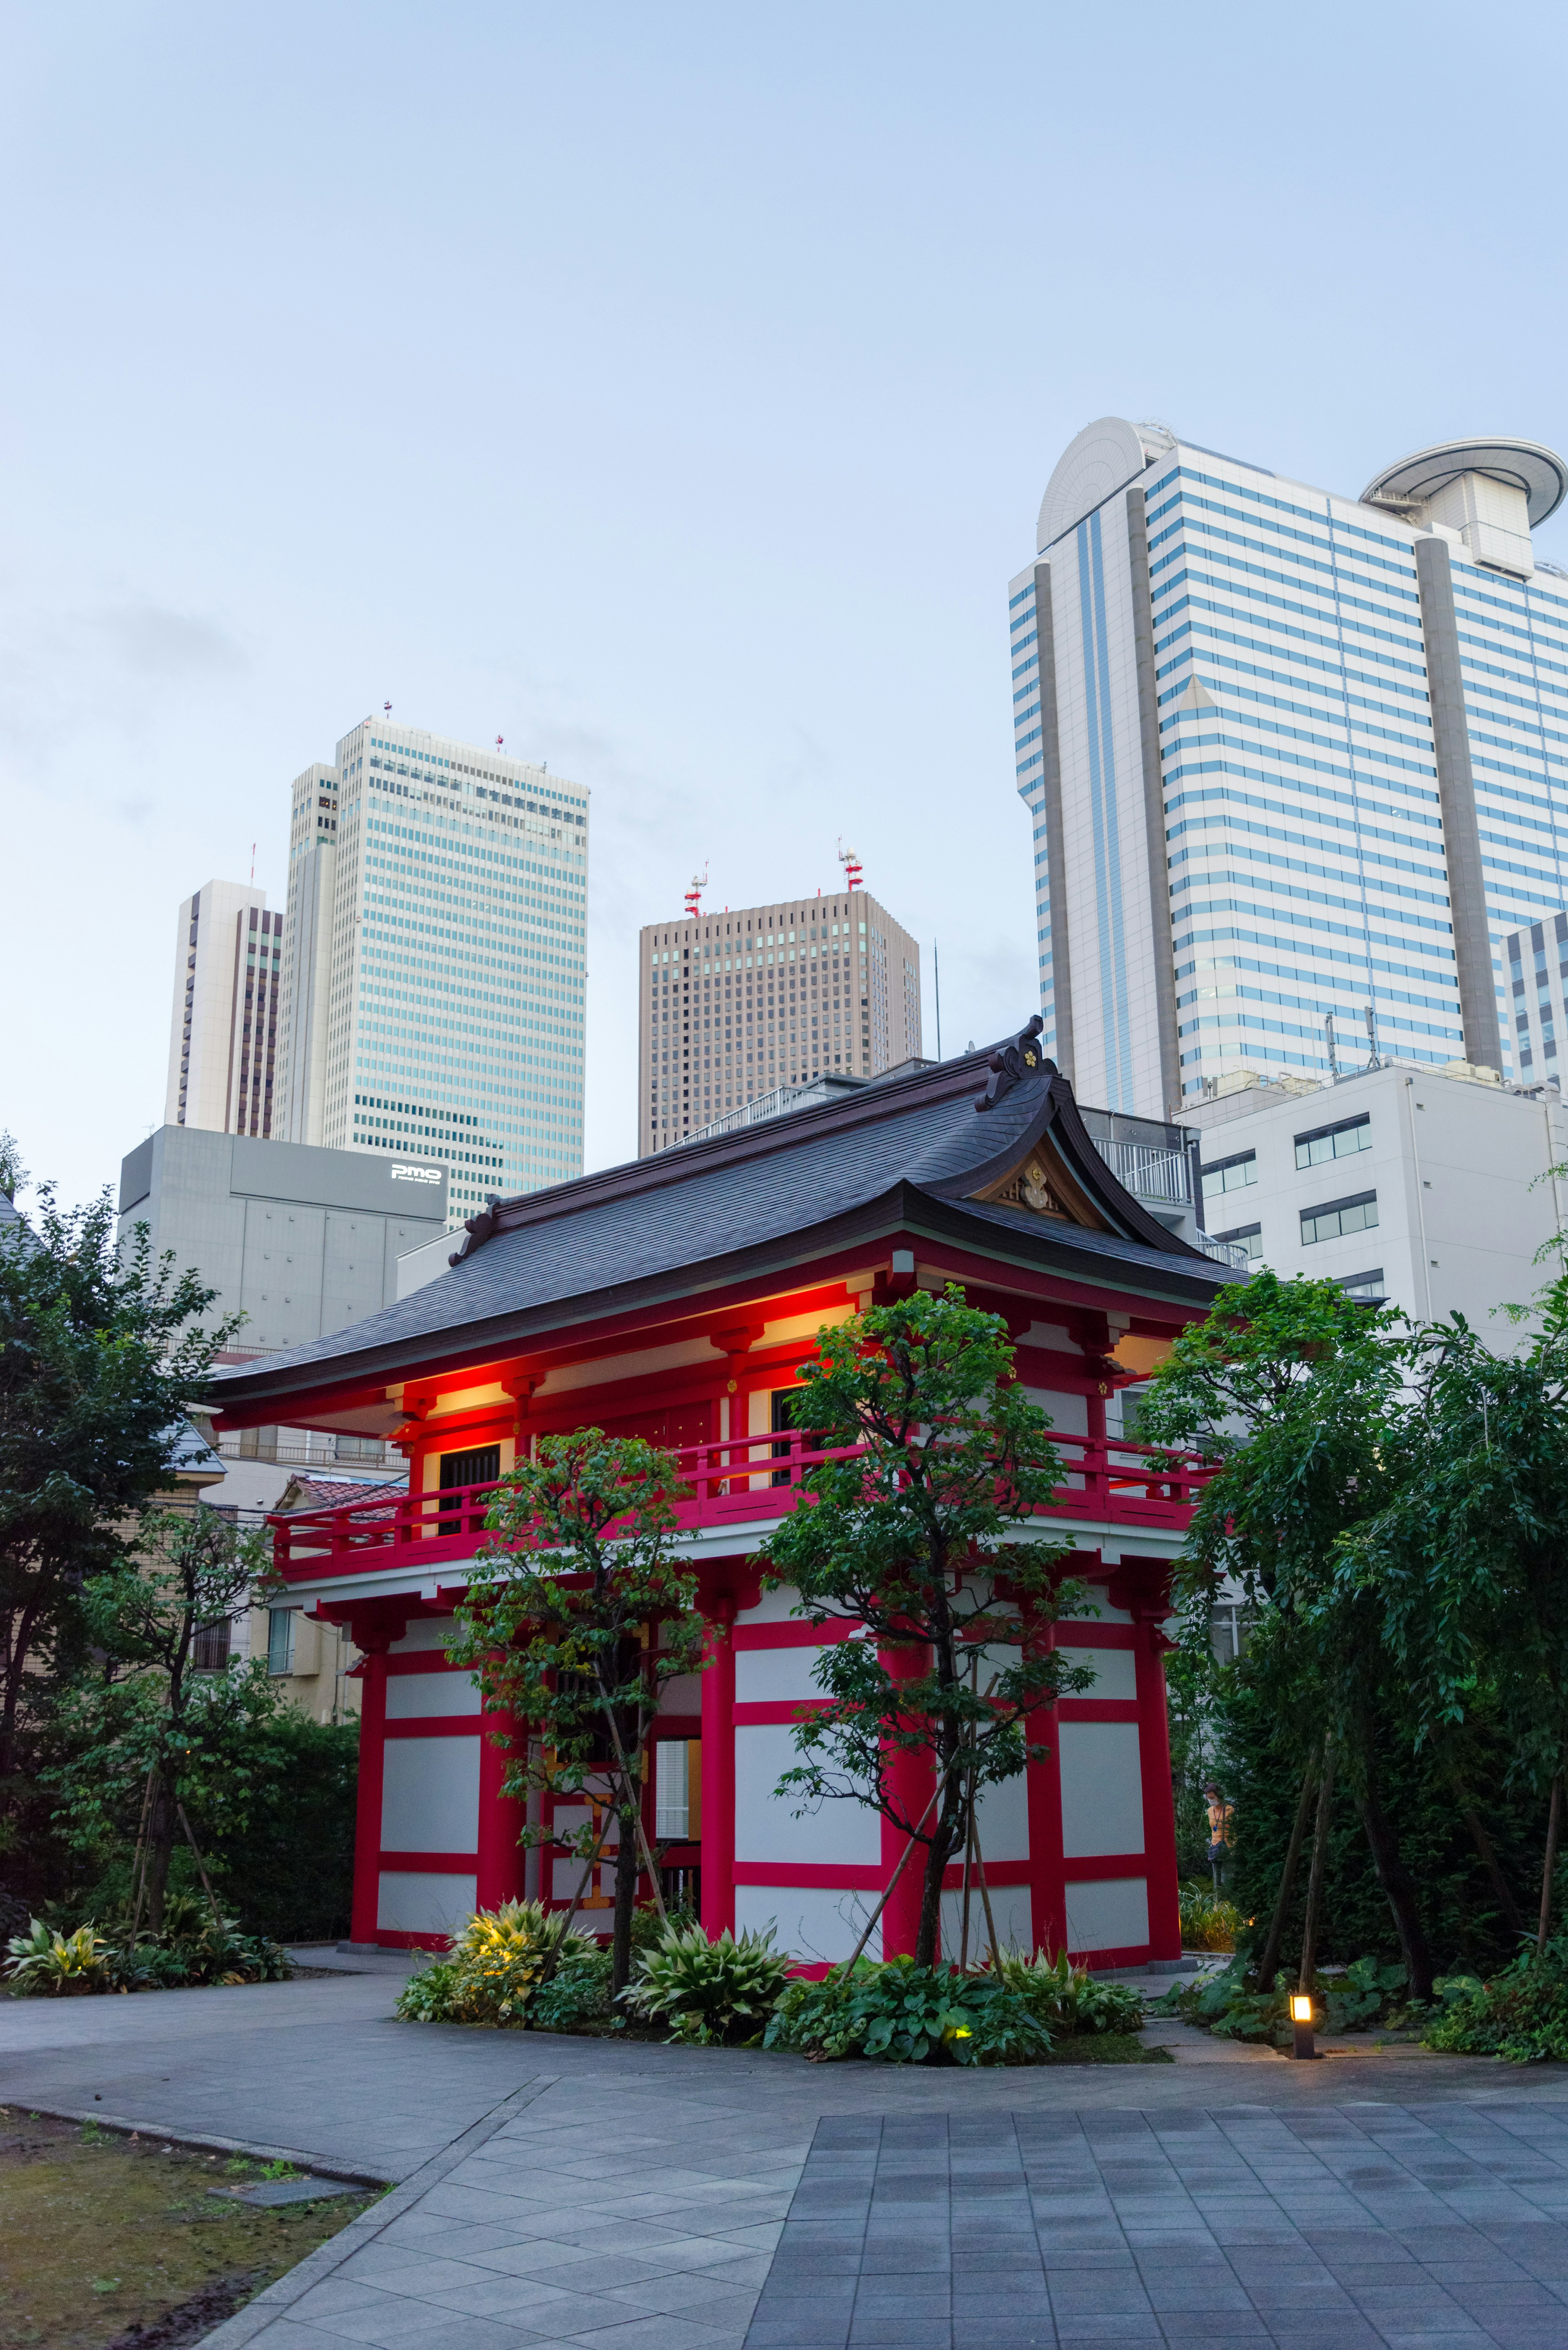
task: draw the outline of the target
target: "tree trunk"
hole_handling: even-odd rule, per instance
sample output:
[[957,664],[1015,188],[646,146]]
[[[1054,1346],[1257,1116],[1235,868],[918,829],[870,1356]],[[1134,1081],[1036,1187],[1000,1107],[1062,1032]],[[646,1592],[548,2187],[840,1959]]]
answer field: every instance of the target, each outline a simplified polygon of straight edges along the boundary
[[1432,1997],[1433,1964],[1420,1918],[1416,1887],[1399,1851],[1397,1842],[1381,1802],[1370,1729],[1364,1739],[1364,1784],[1358,1806],[1376,1875],[1393,1914],[1413,1998],[1429,2002]]
[[147,1856],[145,1866],[149,1930],[155,1938],[162,1932],[167,1886],[176,1834],[175,1804],[172,1792],[161,1771],[152,1792],[147,1824]]
[[611,1980],[612,1995],[620,1993],[629,1980],[631,1959],[631,1933],[640,1862],[635,1817],[623,1808],[619,1814],[616,1875]]
[[1310,1992],[1314,1968],[1332,1803],[1334,1758],[1325,1740],[1324,1749],[1303,1933],[1298,1988],[1302,1992]]
[[1281,1882],[1269,1932],[1257,1969],[1257,1988],[1263,1992],[1271,1989],[1279,1968],[1286,1918],[1308,1820],[1318,1758],[1318,1748],[1312,1749],[1303,1780],[1298,1808],[1282,1867]]
[[1450,1783],[1459,1804],[1462,1816],[1496,1898],[1504,1923],[1511,1933],[1518,1935],[1524,1930],[1523,1920],[1514,1896],[1502,1871],[1494,1848],[1466,1787],[1457,1774],[1450,1773]]
[[1552,1780],[1543,1869],[1537,1945],[1537,1955],[1543,1955],[1550,1935],[1552,1907],[1553,1884],[1561,1823],[1563,1775],[1559,1772]]
[[941,1892],[947,1865],[961,1843],[959,1813],[962,1807],[945,1804],[937,1823],[927,1855],[914,1959],[916,1966],[929,1969],[936,1964],[940,1940]]

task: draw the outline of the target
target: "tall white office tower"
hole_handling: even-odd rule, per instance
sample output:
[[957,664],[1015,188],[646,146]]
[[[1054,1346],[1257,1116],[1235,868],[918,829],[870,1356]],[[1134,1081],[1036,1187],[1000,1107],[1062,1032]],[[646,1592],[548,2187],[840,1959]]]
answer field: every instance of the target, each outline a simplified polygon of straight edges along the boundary
[[164,1123],[268,1138],[274,1131],[275,1061],[283,920],[266,910],[265,890],[212,879],[182,903],[178,918]]
[[1085,1097],[1116,1109],[1167,1117],[1241,1069],[1321,1077],[1372,1057],[1439,1065],[1457,1059],[1514,1075],[1501,941],[1568,900],[1568,575],[1534,559],[1530,532],[1563,502],[1568,470],[1548,449],[1501,438],[1443,444],[1386,468],[1356,500],[1319,491],[1181,441],[1165,427],[1106,418],[1078,435],[1054,468],[1039,514],[1036,558],[1009,588],[1017,786],[1033,817],[1041,996],[1048,1048]]
[[579,1175],[583,1151],[584,982],[589,794],[535,764],[386,720],[367,720],[338,743],[335,764],[308,768],[292,788],[283,1059],[286,1091],[274,1131],[301,1141],[404,1154],[447,1165],[451,1222],[462,1223],[493,1192],[514,1193]]

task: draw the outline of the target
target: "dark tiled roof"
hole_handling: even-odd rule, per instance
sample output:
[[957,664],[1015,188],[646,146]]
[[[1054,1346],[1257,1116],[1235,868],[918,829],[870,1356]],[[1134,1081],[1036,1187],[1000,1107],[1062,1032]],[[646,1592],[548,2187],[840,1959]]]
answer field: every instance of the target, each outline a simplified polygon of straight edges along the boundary
[[385,1500],[389,1508],[406,1496],[406,1479],[392,1476],[374,1482],[296,1477],[286,1486],[278,1504],[279,1513],[341,1507]]
[[[838,1101],[506,1202],[475,1221],[452,1268],[406,1298],[327,1337],[213,1378],[212,1398],[219,1405],[357,1378],[380,1383],[453,1357],[524,1342],[556,1326],[732,1279],[900,1226],[968,1239],[991,1253],[1203,1306],[1229,1274],[1168,1231],[1119,1185],[1085,1130],[1068,1086],[1047,1063],[981,1116],[975,1113],[986,1075],[984,1052],[864,1088]],[[1113,1230],[1105,1232],[976,1201],[970,1195],[1008,1174],[1048,1131],[1052,1149]]]

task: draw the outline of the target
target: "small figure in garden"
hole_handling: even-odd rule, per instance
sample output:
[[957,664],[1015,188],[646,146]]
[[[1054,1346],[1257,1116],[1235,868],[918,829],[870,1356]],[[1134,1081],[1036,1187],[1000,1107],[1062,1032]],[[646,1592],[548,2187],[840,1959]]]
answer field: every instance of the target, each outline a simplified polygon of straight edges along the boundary
[[1233,1808],[1216,1783],[1210,1780],[1204,1788],[1210,1828],[1210,1841],[1207,1854],[1216,1896],[1221,1892],[1233,1835]]

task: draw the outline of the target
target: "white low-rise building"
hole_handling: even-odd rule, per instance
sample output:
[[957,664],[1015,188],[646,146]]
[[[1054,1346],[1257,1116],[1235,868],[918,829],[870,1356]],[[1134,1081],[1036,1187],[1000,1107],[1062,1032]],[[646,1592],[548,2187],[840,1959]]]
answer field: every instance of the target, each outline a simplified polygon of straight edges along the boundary
[[1183,1113],[1200,1136],[1205,1221],[1210,1235],[1244,1248],[1251,1262],[1282,1274],[1333,1279],[1355,1296],[1387,1298],[1416,1320],[1437,1320],[1458,1311],[1502,1347],[1513,1342],[1501,1306],[1530,1301],[1555,1268],[1537,1255],[1568,1228],[1568,1184],[1558,1171],[1568,1160],[1568,1118],[1556,1087],[1520,1089],[1459,1068],[1440,1074],[1386,1064],[1350,1074],[1327,1086],[1245,1078]]

